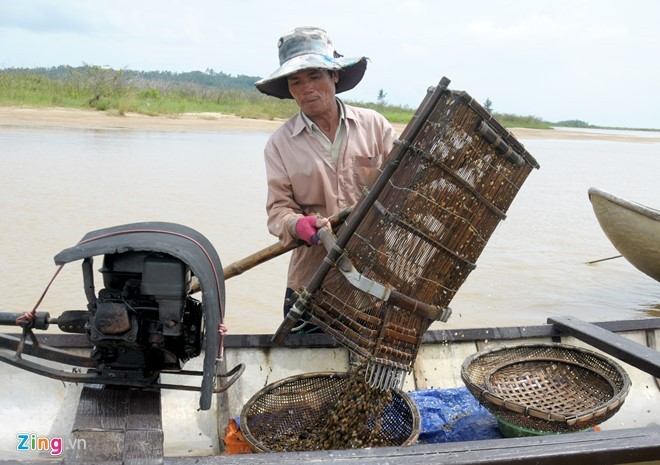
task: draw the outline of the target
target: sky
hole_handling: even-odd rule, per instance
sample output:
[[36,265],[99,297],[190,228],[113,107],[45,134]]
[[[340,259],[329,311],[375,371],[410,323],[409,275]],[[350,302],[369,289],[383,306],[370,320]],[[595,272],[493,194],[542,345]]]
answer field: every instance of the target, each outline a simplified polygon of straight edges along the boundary
[[481,104],[490,99],[494,112],[536,116],[550,122],[578,119],[599,126],[635,128],[660,128],[660,31],[660,2],[653,0],[509,0],[444,1],[440,0],[336,0],[323,2],[306,0],[88,0],[0,0],[0,68],[97,65],[118,69],[181,72],[212,69],[234,75],[267,76],[278,67],[276,43],[280,36],[297,26],[316,26],[327,30],[338,52],[346,56],[367,56],[370,60],[364,80],[354,89],[342,94],[347,100],[376,101],[381,89],[388,103],[417,108],[428,87],[436,85],[444,75],[451,80],[450,88],[465,91]]

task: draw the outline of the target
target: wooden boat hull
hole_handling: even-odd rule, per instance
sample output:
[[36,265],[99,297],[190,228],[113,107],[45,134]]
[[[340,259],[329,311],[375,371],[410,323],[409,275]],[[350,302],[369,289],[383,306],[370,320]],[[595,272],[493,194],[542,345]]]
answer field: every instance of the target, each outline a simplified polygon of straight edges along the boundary
[[[602,433],[582,433],[534,438],[519,438],[440,444],[424,444],[400,448],[378,448],[350,451],[236,455],[224,455],[222,439],[229,420],[239,416],[243,405],[264,386],[280,379],[306,372],[331,370],[346,371],[351,359],[350,352],[325,335],[290,335],[283,347],[273,347],[269,335],[228,335],[225,343],[225,363],[231,367],[237,362],[246,363],[246,371],[232,388],[216,396],[210,411],[198,411],[198,395],[192,392],[162,391],[162,416],[164,463],[177,464],[207,463],[240,464],[254,463],[287,464],[312,462],[331,463],[333,458],[348,464],[403,463],[489,464],[515,462],[520,464],[587,463],[613,464],[660,460],[660,390],[655,378],[660,375],[657,351],[649,349],[660,336],[660,318],[621,322],[600,323],[598,327],[621,340],[601,346],[596,333],[587,331],[589,338],[580,333],[580,325],[565,317],[540,326],[427,331],[412,373],[406,378],[405,391],[463,386],[460,373],[462,363],[469,356],[483,349],[534,342],[560,342],[594,350],[616,348],[609,356],[617,358],[632,380],[632,388],[624,404],[614,417],[601,425]],[[0,435],[0,465],[5,457],[38,463],[38,459],[48,459],[47,454],[33,455],[16,451],[16,433],[25,429],[42,435],[59,436],[68,444],[81,386],[41,377],[8,365],[0,367],[0,415],[13,419],[4,423]],[[42,343],[80,353],[89,351],[89,343],[83,335],[53,335],[41,335]],[[646,355],[631,358],[627,344],[648,350]],[[502,459],[493,463],[493,453]]]
[[596,188],[590,188],[588,192],[595,214],[603,231],[613,245],[634,267],[656,280],[660,282],[660,211],[642,205],[634,202],[628,201]]

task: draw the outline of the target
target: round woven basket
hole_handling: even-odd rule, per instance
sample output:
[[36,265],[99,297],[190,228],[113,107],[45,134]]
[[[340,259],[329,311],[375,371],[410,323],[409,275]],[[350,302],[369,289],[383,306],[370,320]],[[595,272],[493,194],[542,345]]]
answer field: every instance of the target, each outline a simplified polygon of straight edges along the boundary
[[629,391],[631,383],[627,373],[615,362],[596,353],[581,348],[559,344],[526,344],[517,346],[497,348],[477,353],[467,358],[462,365],[461,376],[470,392],[496,417],[514,425],[533,430],[552,432],[569,432],[582,430],[596,425],[608,419],[618,411]]
[[[273,452],[263,442],[264,438],[276,438],[297,433],[319,424],[319,420],[330,410],[347,383],[348,373],[326,372],[302,374],[284,379],[271,384],[258,391],[243,407],[240,417],[240,429],[254,452]],[[381,445],[394,446],[410,445],[415,443],[420,433],[420,417],[418,409],[410,397],[400,390],[392,390],[392,402],[384,408],[379,418],[368,420],[381,425],[377,436]]]

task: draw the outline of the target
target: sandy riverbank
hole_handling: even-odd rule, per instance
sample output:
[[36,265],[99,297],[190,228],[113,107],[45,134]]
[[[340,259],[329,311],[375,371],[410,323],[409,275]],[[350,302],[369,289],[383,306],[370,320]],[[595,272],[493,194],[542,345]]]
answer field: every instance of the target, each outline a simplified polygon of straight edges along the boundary
[[[199,113],[168,116],[150,116],[139,114],[128,114],[121,116],[93,110],[88,110],[61,108],[40,108],[0,107],[0,131],[15,131],[25,128],[46,130],[50,128],[59,128],[105,130],[172,131],[214,131],[237,132],[272,132],[280,126],[283,121],[260,120],[239,118],[231,115],[223,115],[215,113]],[[660,137],[643,137],[627,134],[605,134],[567,130],[546,130],[514,128],[510,130],[519,139],[565,139],[582,140],[593,139],[634,142],[660,142]],[[400,134],[403,130],[405,125],[399,124],[394,126]]]

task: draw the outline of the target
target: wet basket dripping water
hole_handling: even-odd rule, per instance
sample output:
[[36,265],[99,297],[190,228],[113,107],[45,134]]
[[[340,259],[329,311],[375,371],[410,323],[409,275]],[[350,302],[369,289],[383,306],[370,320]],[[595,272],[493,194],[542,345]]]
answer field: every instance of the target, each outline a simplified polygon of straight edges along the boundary
[[[266,386],[258,392],[244,405],[240,417],[241,430],[254,452],[273,452],[271,444],[281,439],[284,442],[322,423],[333,407],[338,397],[348,384],[349,373],[320,372],[302,374],[284,379]],[[400,446],[414,444],[419,436],[420,428],[420,418],[418,409],[410,397],[400,390],[392,390],[392,401],[383,409],[378,418],[371,418],[366,426],[371,429],[378,423],[380,429],[377,436],[378,445],[389,446]]]
[[485,408],[506,424],[540,432],[572,432],[587,429],[607,420],[620,409],[629,391],[631,384],[627,373],[615,362],[599,354],[581,348],[559,344],[527,344],[518,346],[498,348],[477,353],[466,359],[462,365],[461,376],[467,387]]

